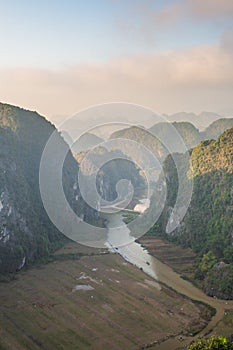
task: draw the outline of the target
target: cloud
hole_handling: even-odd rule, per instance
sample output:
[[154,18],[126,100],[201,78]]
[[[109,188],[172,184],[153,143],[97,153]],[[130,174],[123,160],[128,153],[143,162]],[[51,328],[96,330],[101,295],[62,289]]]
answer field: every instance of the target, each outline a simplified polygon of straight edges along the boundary
[[119,35],[129,42],[138,42],[146,47],[147,44],[156,46],[160,37],[159,32],[166,30],[174,30],[175,25],[179,23],[186,23],[186,21],[193,21],[197,26],[200,21],[209,21],[216,25],[224,25],[225,28],[232,24],[233,12],[233,0],[178,0],[167,3],[167,2],[159,9],[155,6],[155,2],[150,0],[146,0],[143,2],[130,2],[125,10],[128,16],[122,16],[115,24],[119,33]]
[[233,52],[225,49],[222,45],[216,46],[206,46],[183,50],[176,50],[164,52],[119,57],[104,64],[83,64],[56,71],[39,69],[21,68],[10,70],[0,70],[0,95],[3,101],[19,105],[35,110],[54,119],[54,115],[71,115],[83,108],[96,104],[114,101],[121,101],[137,103],[150,107],[162,113],[169,113],[181,110],[192,110],[198,112],[207,109],[217,111],[232,108],[233,82]]
[[172,25],[179,21],[184,19],[191,18],[197,20],[207,20],[205,19],[214,20],[232,18],[233,16],[233,0],[180,0],[179,1],[168,5],[164,7],[159,11],[154,13],[154,24],[156,23],[160,25]]
[[201,17],[208,18],[230,17],[232,17],[233,15],[233,1],[231,0],[204,0],[206,1],[200,0],[188,0],[187,2],[187,6],[189,7],[191,12]]
[[231,54],[233,54],[233,27],[229,29],[224,33],[224,34],[220,43],[221,48],[225,51]]

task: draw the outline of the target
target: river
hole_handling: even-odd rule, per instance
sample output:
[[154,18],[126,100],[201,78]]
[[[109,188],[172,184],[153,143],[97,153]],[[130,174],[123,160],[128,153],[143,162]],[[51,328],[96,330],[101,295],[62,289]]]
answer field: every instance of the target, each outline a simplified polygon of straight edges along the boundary
[[[192,299],[203,302],[208,304],[216,309],[216,313],[206,327],[196,336],[191,339],[190,337],[184,337],[182,344],[182,346],[186,346],[193,340],[200,336],[203,336],[209,333],[223,317],[226,310],[233,309],[233,301],[226,301],[213,298],[208,296],[201,290],[197,288],[191,283],[181,278],[179,274],[174,271],[168,266],[149,254],[140,244],[136,242],[133,236],[127,226],[123,221],[122,213],[118,213],[110,216],[107,218],[108,222],[108,245],[109,249],[118,253],[126,260],[139,268],[158,282],[160,282],[180,293]],[[158,345],[153,346],[151,349],[164,350],[175,350],[181,348],[181,344],[179,340],[175,339],[168,339],[168,340]]]

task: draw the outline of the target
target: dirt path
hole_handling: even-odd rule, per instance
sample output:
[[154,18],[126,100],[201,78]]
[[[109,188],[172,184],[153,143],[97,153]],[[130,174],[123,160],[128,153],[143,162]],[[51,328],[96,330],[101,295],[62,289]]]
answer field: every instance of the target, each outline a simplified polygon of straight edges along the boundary
[[[233,310],[233,301],[228,301],[216,299],[208,296],[200,289],[196,287],[190,282],[181,278],[181,276],[170,267],[144,250],[144,249],[139,243],[134,242],[125,247],[121,247],[116,251],[124,258],[134,264],[152,277],[181,294],[184,295],[193,300],[200,301],[207,304],[216,309],[216,313],[206,327],[194,337],[191,339],[195,339],[210,333],[217,324],[223,317],[226,310]],[[149,348],[152,349],[162,350],[164,349],[175,350],[181,348],[181,342],[175,339],[169,339],[161,344]],[[122,215],[114,215],[114,225],[118,224],[117,226],[123,225],[120,230],[123,236],[122,239],[128,239],[130,232],[125,224],[123,224]],[[190,343],[190,337],[183,337],[182,346]],[[119,239],[119,233],[117,232],[116,238]],[[167,347],[163,347],[165,343]],[[115,246],[117,246],[116,242]]]
[[[157,258],[153,257],[153,262],[155,271],[159,281],[163,283],[174,290],[192,299],[206,303],[212,307],[216,309],[216,313],[206,327],[196,336],[192,338],[194,340],[199,337],[206,335],[211,331],[212,331],[217,324],[223,317],[226,310],[233,310],[233,301],[228,301],[216,299],[208,296],[201,290],[197,288],[191,283],[181,278],[179,274],[174,271],[167,265],[158,260]],[[168,349],[173,350],[181,348],[181,346],[185,346],[190,343],[190,337],[183,337],[182,345],[180,341],[176,339],[170,339],[158,345],[151,347],[151,349],[164,350]]]

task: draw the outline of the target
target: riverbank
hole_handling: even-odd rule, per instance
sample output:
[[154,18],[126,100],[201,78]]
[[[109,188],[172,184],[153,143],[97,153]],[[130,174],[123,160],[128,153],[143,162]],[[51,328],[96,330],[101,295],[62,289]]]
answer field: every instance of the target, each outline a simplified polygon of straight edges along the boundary
[[[0,348],[7,350],[41,349],[48,350],[63,349],[68,350],[81,349],[102,350],[109,347],[115,350],[140,350],[144,349],[167,350],[177,350],[186,347],[192,340],[210,333],[217,332],[227,324],[231,330],[231,308],[233,311],[233,302],[226,302],[208,297],[200,290],[184,279],[169,266],[150,254],[139,244],[133,241],[127,226],[123,222],[121,216],[114,216],[109,232],[109,243],[118,254],[111,253],[106,249],[98,249],[82,246],[76,243],[70,243],[56,253],[52,262],[23,271],[17,274],[17,279],[8,283],[0,283]],[[210,309],[206,304],[216,309],[216,315],[211,318]],[[118,226],[119,220],[122,225]]]
[[[212,313],[212,318],[206,327],[196,327],[195,331],[189,333],[198,334],[195,338],[209,334],[223,318],[227,310],[233,309],[233,301],[229,302],[208,297],[203,291],[195,286],[187,280],[183,279],[181,275],[189,273],[194,274],[193,265],[195,257],[191,250],[184,250],[180,247],[162,241],[155,238],[147,237],[141,238],[140,242],[153,254],[149,254],[141,244],[136,242],[132,242],[132,235],[128,228],[124,223],[121,214],[117,214],[108,222],[109,232],[108,240],[113,248],[117,252],[125,259],[142,270],[147,274],[154,278],[158,282],[162,283],[176,292],[194,301],[208,305],[211,309],[217,311]],[[164,341],[170,350],[180,349],[180,343],[173,336]],[[161,256],[161,250],[158,255],[164,259],[166,258],[165,262],[156,258],[155,253],[157,244],[166,248]],[[170,251],[170,262],[175,260],[176,269],[181,273],[177,272],[166,263],[167,258],[165,253]],[[182,343],[186,345],[190,344],[189,335],[182,336]],[[157,349],[164,349],[160,342],[155,345],[148,344]],[[189,262],[188,267],[184,262],[188,260]],[[131,242],[125,246],[124,242]],[[151,248],[153,245],[154,249]]]
[[[158,273],[158,279],[168,286],[192,299],[201,301],[216,309],[216,313],[207,326],[192,339],[208,335],[218,335],[229,336],[232,334],[233,318],[233,301],[219,300],[215,298],[208,297],[204,292],[182,277],[192,280],[194,275],[194,268],[195,254],[189,249],[184,249],[169,242],[161,240],[160,238],[145,236],[140,239],[140,242],[155,259]],[[181,349],[180,339],[169,339],[162,343],[162,344],[151,347],[151,349],[162,350],[167,350],[168,348],[172,350]],[[183,337],[182,340],[182,346],[186,346],[190,343],[190,339]]]
[[144,236],[140,238],[139,243],[148,251],[150,255],[155,257],[159,260],[165,264],[169,266],[183,278],[191,281],[194,285],[199,287],[194,280],[196,269],[196,255],[191,248],[185,248],[179,245],[177,245],[164,239],[148,235],[144,235]]
[[[207,321],[204,316],[205,308],[180,295],[146,275],[142,271],[126,261],[117,254],[104,254],[103,250],[80,246],[76,243],[70,243],[56,253],[61,259],[20,272],[16,276],[17,280],[6,283],[0,283],[0,348],[7,350],[23,350],[28,349],[39,350],[55,350],[63,349],[67,350],[82,349],[102,350],[109,348],[116,350],[139,350],[147,345],[162,341],[168,337],[179,337],[193,329],[198,322],[203,328]],[[76,254],[79,259],[73,259]]]

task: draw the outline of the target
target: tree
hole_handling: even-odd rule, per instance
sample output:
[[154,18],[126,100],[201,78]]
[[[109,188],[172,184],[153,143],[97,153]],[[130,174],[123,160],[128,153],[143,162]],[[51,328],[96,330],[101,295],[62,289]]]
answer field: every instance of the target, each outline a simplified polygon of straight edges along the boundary
[[229,342],[225,337],[217,336],[219,337],[212,337],[205,339],[201,339],[196,342],[192,344],[188,347],[188,350],[233,350],[233,343]]
[[204,254],[201,261],[200,266],[201,271],[205,274],[209,272],[210,269],[214,266],[217,261],[215,256],[214,255],[212,251],[207,252],[209,253]]

